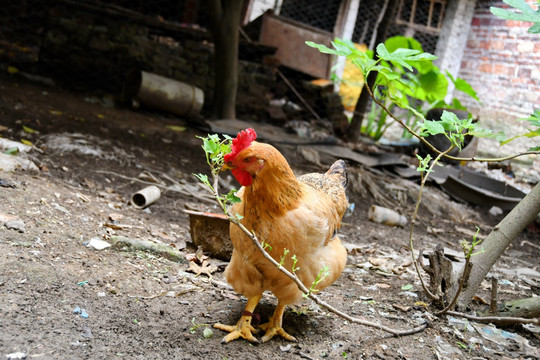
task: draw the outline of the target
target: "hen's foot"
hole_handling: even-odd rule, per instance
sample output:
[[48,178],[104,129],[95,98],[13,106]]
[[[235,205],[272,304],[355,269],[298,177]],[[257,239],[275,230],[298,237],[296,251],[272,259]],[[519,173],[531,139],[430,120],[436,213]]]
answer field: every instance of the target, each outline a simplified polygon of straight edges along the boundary
[[279,335],[287,340],[293,342],[297,342],[296,338],[284,331],[284,329],[280,326],[274,326],[276,325],[271,326],[270,321],[269,323],[260,325],[259,327],[264,330],[266,330],[266,332],[262,339],[263,342],[266,342],[272,338],[276,335]]
[[262,295],[260,295],[249,298],[247,303],[243,314],[235,326],[220,324],[214,324],[214,328],[226,331],[231,332],[222,339],[222,343],[227,343],[231,341],[239,338],[243,338],[253,343],[260,343],[252,334],[258,332],[251,324],[251,320],[253,315],[252,313],[257,305]]
[[275,336],[275,335],[279,335],[289,341],[296,342],[296,339],[291,335],[284,331],[282,327],[282,319],[286,306],[282,304],[278,303],[273,315],[270,319],[268,323],[258,326],[262,329],[267,331],[263,337],[262,336],[262,341],[265,342],[269,340]]
[[251,318],[249,317],[245,317],[243,316],[236,325],[226,325],[218,323],[214,324],[214,328],[226,331],[231,332],[222,339],[222,343],[227,343],[231,341],[239,338],[243,338],[253,343],[260,343],[252,334],[259,332],[250,324]]

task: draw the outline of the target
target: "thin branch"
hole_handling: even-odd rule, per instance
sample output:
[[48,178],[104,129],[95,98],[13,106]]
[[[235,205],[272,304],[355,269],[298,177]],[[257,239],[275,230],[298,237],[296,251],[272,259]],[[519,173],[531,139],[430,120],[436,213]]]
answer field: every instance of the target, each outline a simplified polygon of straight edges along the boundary
[[278,68],[276,68],[276,72],[285,83],[298,98],[317,120],[321,120],[321,117],[315,111],[308,103],[305,99],[288,79]]
[[540,318],[532,318],[532,319],[517,317],[491,316],[485,317],[480,317],[459,312],[455,311],[449,311],[445,314],[465,318],[476,322],[483,323],[491,323],[511,325],[512,324],[531,324],[540,325]]
[[[434,152],[440,154],[444,153],[438,149],[421,136],[405,123],[395,115],[386,107],[384,103],[377,99],[374,95],[371,88],[366,84],[365,87],[373,101],[383,109],[393,119],[397,122],[414,136],[427,146]],[[457,157],[446,154],[443,156],[449,159],[456,161],[467,161],[490,162],[500,162],[508,160],[527,155],[540,155],[540,151],[527,151],[503,157],[497,158],[487,158],[471,157],[469,158]]]
[[422,197],[423,190],[430,173],[433,169],[433,167],[437,164],[441,157],[445,155],[452,150],[455,146],[452,146],[445,151],[441,153],[435,158],[426,172],[425,176],[422,176],[422,180],[420,186],[414,210],[411,221],[411,225],[409,235],[409,245],[411,253],[412,261],[421,283],[424,290],[428,295],[432,299],[437,301],[442,300],[440,297],[432,293],[427,287],[421,275],[419,267],[414,255],[414,244],[413,237],[414,229],[418,212]]

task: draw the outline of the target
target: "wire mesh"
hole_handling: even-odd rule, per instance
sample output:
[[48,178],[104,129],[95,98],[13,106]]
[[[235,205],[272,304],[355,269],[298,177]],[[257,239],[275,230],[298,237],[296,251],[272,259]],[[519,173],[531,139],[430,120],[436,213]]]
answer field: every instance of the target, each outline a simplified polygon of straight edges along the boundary
[[333,33],[341,1],[337,0],[330,1],[326,0],[284,0],[279,15],[281,16],[295,20],[299,22]]

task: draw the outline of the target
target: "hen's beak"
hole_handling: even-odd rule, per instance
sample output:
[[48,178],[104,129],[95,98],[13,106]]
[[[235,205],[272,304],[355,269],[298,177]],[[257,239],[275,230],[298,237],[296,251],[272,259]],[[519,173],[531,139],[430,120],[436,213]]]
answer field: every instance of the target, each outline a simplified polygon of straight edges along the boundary
[[225,171],[234,169],[235,167],[231,165],[229,165],[226,163],[224,163],[221,168],[221,171]]

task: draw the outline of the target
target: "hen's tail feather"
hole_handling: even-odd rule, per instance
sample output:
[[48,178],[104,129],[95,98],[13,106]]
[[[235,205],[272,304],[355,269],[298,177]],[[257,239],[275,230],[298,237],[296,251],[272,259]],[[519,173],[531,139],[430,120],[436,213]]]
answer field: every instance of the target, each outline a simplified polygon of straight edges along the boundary
[[340,181],[343,188],[346,188],[348,184],[348,174],[346,165],[344,161],[340,159],[335,162],[326,173],[328,175],[338,175]]

